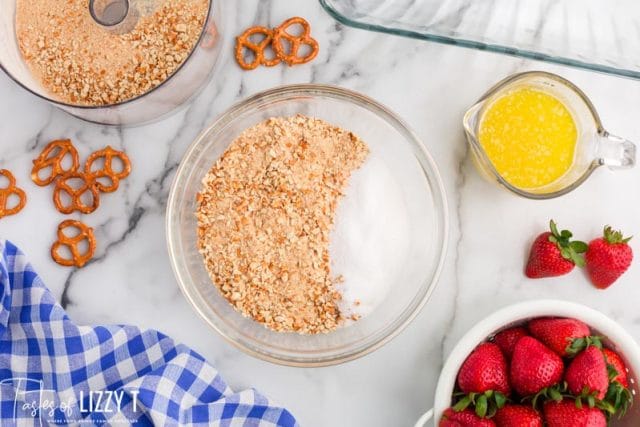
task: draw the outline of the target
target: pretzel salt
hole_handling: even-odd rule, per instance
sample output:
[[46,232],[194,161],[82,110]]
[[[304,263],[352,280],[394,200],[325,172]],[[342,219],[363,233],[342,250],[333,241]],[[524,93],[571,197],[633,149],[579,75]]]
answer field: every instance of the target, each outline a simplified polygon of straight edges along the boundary
[[[36,185],[43,186],[49,185],[58,177],[70,172],[76,171],[79,166],[79,161],[78,152],[69,139],[55,140],[49,143],[35,160],[33,160],[33,166],[31,174],[31,178]],[[47,168],[51,168],[49,175],[45,178],[40,178],[39,172]],[[70,156],[71,164],[67,170],[63,166],[63,162],[67,156]]]
[[[0,218],[7,216],[16,214],[22,210],[26,204],[27,199],[26,194],[24,191],[16,186],[16,179],[10,171],[6,169],[0,169],[0,175],[5,177],[8,181],[8,185],[4,188],[0,188]],[[11,208],[8,207],[9,200],[12,195],[18,197],[18,204]]]
[[[84,266],[94,256],[96,247],[96,242],[93,229],[79,221],[75,220],[65,220],[58,226],[57,233],[57,241],[51,246],[51,255],[55,262],[61,265],[70,267],[74,266],[79,268]],[[71,254],[71,258],[66,258],[61,255],[59,251],[62,246],[66,246]],[[72,227],[78,231],[77,235],[71,236],[67,235],[64,231]],[[81,252],[80,244],[86,240],[87,246],[86,251]]]

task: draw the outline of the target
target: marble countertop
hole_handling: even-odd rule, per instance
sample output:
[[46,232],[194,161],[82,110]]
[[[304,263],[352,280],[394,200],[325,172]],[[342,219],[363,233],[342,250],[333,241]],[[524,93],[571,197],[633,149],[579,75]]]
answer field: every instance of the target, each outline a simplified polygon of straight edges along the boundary
[[[409,426],[432,405],[435,385],[445,357],[461,336],[475,323],[500,307],[523,300],[551,297],[579,302],[598,309],[619,322],[635,337],[640,339],[640,270],[635,263],[624,277],[605,293],[591,287],[581,271],[558,279],[530,281],[521,272],[528,247],[535,235],[545,229],[551,217],[581,236],[597,236],[607,222],[629,233],[640,235],[640,168],[614,173],[601,167],[578,191],[551,201],[522,200],[482,180],[471,163],[461,124],[463,112],[493,83],[514,72],[536,69],[557,72],[575,82],[591,97],[609,131],[640,142],[640,82],[487,53],[347,28],[333,21],[315,0],[288,2],[242,0],[229,12],[228,27],[234,34],[253,24],[276,24],[293,15],[307,16],[323,49],[312,64],[288,69],[283,66],[242,73],[229,54],[218,75],[188,107],[158,123],[136,128],[107,127],[83,122],[34,97],[0,74],[0,167],[12,169],[30,197],[23,213],[0,220],[0,236],[20,245],[74,321],[87,324],[126,323],[158,329],[191,346],[211,361],[235,389],[253,386],[287,406],[304,426]],[[373,354],[339,366],[313,369],[288,368],[257,360],[235,349],[204,324],[181,296],[169,264],[164,235],[164,217],[167,195],[176,168],[186,148],[209,122],[235,102],[271,86],[301,82],[319,82],[339,85],[365,93],[399,113],[420,136],[440,167],[449,202],[451,221],[449,251],[439,285],[422,312],[401,335]],[[31,161],[48,141],[61,137],[73,138],[83,155],[109,144],[128,151],[134,165],[132,174],[119,192],[103,197],[101,208],[86,221],[96,228],[99,245],[96,261],[79,271],[60,267],[48,256],[56,226],[64,218],[51,206],[50,191],[35,186],[29,179]],[[630,244],[640,252],[640,244],[634,238]]]

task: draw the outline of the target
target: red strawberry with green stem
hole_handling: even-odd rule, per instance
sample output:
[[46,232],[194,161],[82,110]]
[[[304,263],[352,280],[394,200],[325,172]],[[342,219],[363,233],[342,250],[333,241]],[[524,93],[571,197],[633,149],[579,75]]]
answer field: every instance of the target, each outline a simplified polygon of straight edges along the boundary
[[[619,355],[610,349],[604,348],[602,351],[606,361],[607,365],[609,365],[610,381],[620,383],[623,387],[628,388],[628,374],[626,366]],[[615,370],[615,374],[612,370],[611,369]]]
[[526,336],[520,339],[516,344],[511,361],[510,372],[510,376],[511,384],[515,391],[523,397],[537,394],[544,389],[557,384],[561,381],[564,370],[564,365],[562,359],[555,353],[539,341],[534,338]]
[[439,427],[496,427],[496,424],[492,420],[479,417],[470,409],[458,412],[450,408],[445,410],[439,423]]
[[590,337],[591,332],[589,327],[584,323],[576,319],[564,318],[538,318],[531,320],[528,324],[529,333],[550,348],[557,354],[562,357],[566,357],[581,351],[596,338]]
[[570,363],[566,370],[565,379],[568,385],[568,389],[574,396],[587,398],[589,402],[589,406],[595,406],[594,398],[600,400],[604,398],[609,386],[608,371],[604,356],[600,348],[591,345],[577,355]]
[[549,401],[544,404],[543,411],[546,422],[548,427],[607,427],[607,421],[603,412],[596,408],[592,408],[580,405],[575,401],[566,399],[559,402]]
[[525,270],[526,276],[530,278],[539,278],[559,276],[566,274],[573,270],[575,265],[584,266],[584,260],[581,254],[587,251],[587,246],[585,242],[571,240],[572,234],[569,230],[558,231],[555,221],[550,220],[550,232],[546,232],[539,235],[534,242],[531,248],[529,258]]
[[623,417],[634,399],[628,388],[628,374],[626,366],[619,355],[613,351],[606,348],[602,350],[607,365],[609,380],[609,386],[604,400],[611,405],[613,412],[617,413],[619,417]]
[[511,358],[515,345],[519,339],[523,337],[529,335],[526,329],[522,327],[514,327],[502,331],[496,334],[493,339],[493,342],[500,348],[507,359]]
[[605,289],[615,282],[630,266],[633,258],[633,252],[628,243],[631,237],[625,238],[620,231],[614,231],[610,226],[606,226],[602,237],[595,239],[589,243],[588,249],[585,255],[586,267],[586,271],[594,286],[600,289]]
[[529,406],[519,405],[512,405],[508,404],[498,411],[493,419],[498,427],[543,427],[543,421],[541,415],[535,410]]
[[481,417],[494,414],[497,409],[503,406],[506,400],[506,396],[510,395],[510,389],[508,378],[507,362],[499,347],[493,343],[487,342],[479,345],[467,358],[462,365],[458,374],[457,382],[460,389],[465,395],[453,408],[459,411],[464,410],[471,404],[475,405],[476,414]]

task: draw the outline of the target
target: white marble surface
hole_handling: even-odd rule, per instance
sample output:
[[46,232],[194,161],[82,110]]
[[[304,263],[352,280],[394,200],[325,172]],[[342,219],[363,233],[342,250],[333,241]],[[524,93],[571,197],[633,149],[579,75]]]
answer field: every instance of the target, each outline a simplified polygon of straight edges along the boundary
[[[308,17],[323,49],[313,64],[289,69],[278,67],[243,73],[228,56],[219,74],[188,108],[158,123],[142,127],[122,129],[89,124],[72,117],[27,93],[0,73],[0,167],[10,168],[29,195],[29,202],[22,214],[0,220],[0,235],[17,243],[27,254],[74,320],[81,323],[129,323],[159,329],[193,347],[215,364],[234,388],[253,386],[288,406],[304,426],[409,426],[432,404],[434,389],[444,358],[463,333],[480,319],[500,307],[523,300],[550,296],[591,305],[617,320],[635,337],[640,339],[640,271],[636,264],[617,284],[605,292],[594,290],[580,271],[556,280],[530,281],[521,273],[528,245],[552,217],[586,238],[599,234],[603,224],[610,223],[640,236],[640,169],[615,173],[601,169],[575,192],[555,200],[539,202],[520,199],[481,180],[469,160],[461,126],[462,114],[487,87],[508,74],[528,69],[552,70],[574,81],[588,93],[599,110],[605,124],[612,132],[640,141],[640,82],[513,58],[346,28],[334,22],[314,0],[284,2],[252,0],[228,1],[232,7],[226,21],[233,34],[252,24],[276,24],[293,14]],[[204,126],[235,102],[264,89],[293,82],[320,82],[340,85],[368,94],[396,111],[415,129],[440,166],[451,209],[450,249],[438,288],[419,316],[399,337],[371,355],[344,365],[318,369],[297,369],[273,365],[244,355],[207,328],[183,299],[168,263],[164,237],[164,215],[167,193],[176,167],[184,151]],[[48,255],[56,226],[63,218],[51,205],[50,190],[37,187],[29,180],[30,162],[49,140],[60,137],[72,137],[84,155],[107,144],[126,149],[133,161],[133,173],[120,192],[103,197],[101,208],[85,221],[96,228],[99,245],[97,260],[78,272],[55,265]],[[630,242],[640,252],[640,238]]]

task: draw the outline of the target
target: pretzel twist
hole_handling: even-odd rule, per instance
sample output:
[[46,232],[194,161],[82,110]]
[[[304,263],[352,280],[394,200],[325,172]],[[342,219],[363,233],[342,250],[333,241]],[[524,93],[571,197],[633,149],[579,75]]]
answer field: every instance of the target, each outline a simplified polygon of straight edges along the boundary
[[[27,198],[26,193],[21,189],[16,186],[16,179],[10,171],[6,169],[0,169],[0,175],[5,177],[8,181],[8,185],[4,188],[0,188],[0,218],[16,214],[22,210],[26,204]],[[18,197],[19,201],[17,205],[11,208],[8,208],[9,197],[13,195]]]
[[[277,56],[279,58],[290,66],[307,63],[315,58],[319,51],[319,44],[311,35],[311,31],[309,23],[303,17],[292,17],[284,22],[273,30],[272,43],[273,49]],[[302,34],[295,36],[286,31],[293,25],[300,25],[303,29]],[[310,47],[310,52],[304,56],[298,56],[299,49],[305,45]],[[288,53],[283,40],[286,40],[290,45]]]
[[[280,59],[277,55],[271,59],[266,58],[265,51],[272,42],[273,38],[273,30],[262,26],[256,26],[247,29],[246,31],[236,38],[236,44],[235,57],[239,65],[246,70],[252,70],[256,68],[260,65],[264,65],[268,67],[274,66],[280,63]],[[244,54],[244,48],[252,51],[254,55],[253,61],[246,62]],[[257,34],[265,36],[260,42],[256,43],[252,42],[250,38]]]
[[[60,265],[70,267],[74,266],[80,268],[84,266],[94,256],[96,247],[96,242],[93,229],[79,221],[75,220],[65,220],[58,226],[57,233],[57,241],[51,246],[51,255],[54,261]],[[66,246],[69,250],[71,254],[71,258],[65,258],[58,252],[62,246]],[[69,228],[74,228],[78,230],[78,234],[72,237],[67,236],[64,231]],[[80,250],[80,245],[85,239],[88,244],[87,250],[82,254]]]
[[[101,192],[110,193],[116,191],[119,186],[119,181],[127,177],[131,171],[131,163],[129,158],[124,152],[115,150],[110,146],[91,154],[87,159],[85,163],[85,175],[92,179],[96,188]],[[122,171],[116,172],[113,167],[113,158],[119,159],[123,165]],[[101,169],[93,170],[94,163],[100,159],[104,159],[104,164]],[[106,185],[99,181],[99,178],[110,178],[111,185]]]
[[[88,214],[94,212],[99,206],[99,196],[98,189],[95,183],[93,176],[77,172],[70,172],[56,180],[56,184],[53,193],[53,201],[58,211],[64,214],[70,214],[76,210],[84,214]],[[92,197],[91,204],[85,204],[82,200],[82,196],[88,191]],[[68,182],[73,179],[77,179],[81,181],[81,185],[77,188],[73,188]],[[62,193],[66,193],[70,199],[69,204],[63,204],[62,197]]]
[[[34,183],[39,186],[45,186],[50,184],[57,178],[67,173],[76,171],[79,166],[79,159],[78,152],[69,139],[51,141],[34,161],[31,176]],[[51,168],[50,175],[42,179],[39,176],[40,171],[49,167]],[[71,156],[71,166],[67,170],[63,167],[62,163],[67,156]]]

